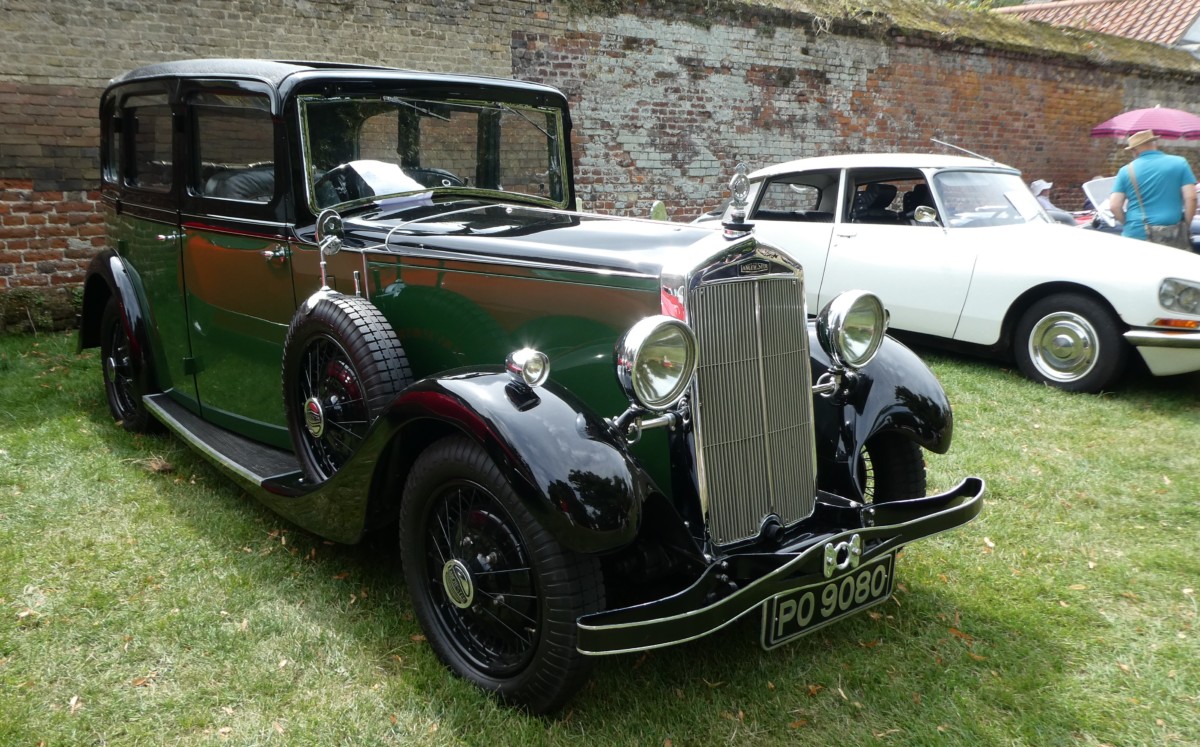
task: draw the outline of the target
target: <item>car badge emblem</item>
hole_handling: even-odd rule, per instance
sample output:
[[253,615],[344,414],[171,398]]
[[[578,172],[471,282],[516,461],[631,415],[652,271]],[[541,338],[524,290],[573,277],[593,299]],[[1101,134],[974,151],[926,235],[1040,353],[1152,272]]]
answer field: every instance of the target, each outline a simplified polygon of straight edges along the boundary
[[748,275],[752,276],[765,274],[769,271],[770,267],[767,262],[760,260],[751,260],[740,263],[738,271],[740,275]]
[[461,609],[465,609],[472,604],[474,597],[474,587],[469,570],[461,560],[453,559],[444,564],[442,575],[443,586],[447,597],[452,604]]
[[305,426],[313,438],[321,438],[324,432],[325,422],[321,403],[315,398],[309,398],[304,405],[304,412]]

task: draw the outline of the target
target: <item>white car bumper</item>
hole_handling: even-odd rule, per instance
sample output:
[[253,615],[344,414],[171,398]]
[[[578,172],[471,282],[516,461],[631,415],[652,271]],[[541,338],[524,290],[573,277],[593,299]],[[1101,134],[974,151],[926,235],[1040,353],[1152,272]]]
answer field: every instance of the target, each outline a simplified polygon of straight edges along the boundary
[[1155,375],[1168,375],[1184,373],[1200,370],[1200,332],[1192,331],[1172,331],[1141,329],[1133,329],[1124,334],[1125,339],[1138,350],[1151,373]]

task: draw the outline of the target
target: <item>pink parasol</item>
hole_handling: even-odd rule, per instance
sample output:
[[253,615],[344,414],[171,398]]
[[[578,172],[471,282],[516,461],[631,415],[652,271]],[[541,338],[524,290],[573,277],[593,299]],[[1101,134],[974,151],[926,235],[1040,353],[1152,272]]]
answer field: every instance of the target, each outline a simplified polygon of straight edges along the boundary
[[1168,139],[1200,139],[1200,117],[1179,109],[1157,107],[1132,110],[1120,114],[1092,128],[1091,137],[1105,137],[1110,136],[1121,137],[1145,130],[1153,130],[1157,136]]

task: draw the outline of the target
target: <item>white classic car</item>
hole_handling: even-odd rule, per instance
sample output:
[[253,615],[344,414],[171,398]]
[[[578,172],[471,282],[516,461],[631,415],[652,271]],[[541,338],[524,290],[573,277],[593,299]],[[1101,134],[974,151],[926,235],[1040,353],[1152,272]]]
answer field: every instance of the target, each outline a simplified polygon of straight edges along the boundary
[[[1014,358],[1022,372],[1033,379],[1070,391],[1096,392],[1112,385],[1124,371],[1131,350],[1136,350],[1154,375],[1170,375],[1200,370],[1200,255],[1052,222],[1014,168],[983,159],[925,154],[863,154],[800,159],[752,172],[745,209],[759,239],[789,251],[805,267],[808,309],[819,309],[840,292],[855,288],[871,288],[891,311],[891,329],[994,357]],[[725,208],[725,221],[731,220],[737,205]]]

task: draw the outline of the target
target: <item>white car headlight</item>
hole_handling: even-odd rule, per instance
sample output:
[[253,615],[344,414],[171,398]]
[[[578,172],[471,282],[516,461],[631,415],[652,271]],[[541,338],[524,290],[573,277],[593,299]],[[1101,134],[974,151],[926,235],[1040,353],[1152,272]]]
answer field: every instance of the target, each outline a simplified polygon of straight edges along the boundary
[[829,302],[818,315],[817,322],[818,341],[837,367],[856,369],[865,366],[876,354],[886,334],[888,315],[879,298],[871,293],[859,290],[851,290],[840,294]]
[[615,352],[618,379],[630,399],[643,407],[652,410],[664,410],[676,404],[685,393],[696,367],[697,359],[697,345],[693,331],[683,322],[664,315],[656,315],[642,320],[633,326],[618,343]]
[[1162,282],[1159,291],[1159,301],[1164,308],[1173,311],[1191,314],[1200,314],[1200,284],[1179,279],[1169,278]]

